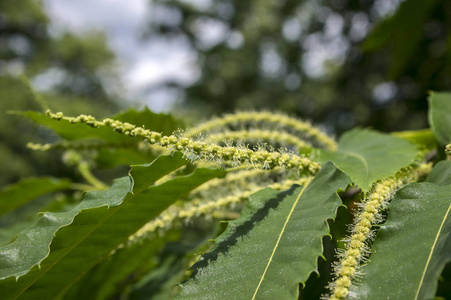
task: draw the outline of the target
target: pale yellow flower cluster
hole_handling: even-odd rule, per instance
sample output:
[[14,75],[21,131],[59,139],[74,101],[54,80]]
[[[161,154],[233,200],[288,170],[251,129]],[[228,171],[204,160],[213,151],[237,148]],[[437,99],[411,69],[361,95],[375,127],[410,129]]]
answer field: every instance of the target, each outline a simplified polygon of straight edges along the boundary
[[272,131],[286,132],[290,132],[292,136],[304,139],[310,139],[321,147],[334,151],[337,151],[337,145],[335,141],[319,129],[308,122],[301,121],[299,120],[280,113],[266,112],[239,112],[234,114],[229,114],[222,117],[213,119],[187,131],[186,134],[187,137],[194,137],[200,134],[206,133],[209,135],[216,131],[224,131],[223,129],[231,125],[247,123],[254,124],[259,128],[266,126],[273,129]]
[[[189,220],[194,217],[205,215],[213,215],[213,212],[232,206],[245,200],[251,195],[262,189],[261,185],[254,185],[247,190],[208,201],[201,199],[193,199],[184,206],[173,206],[148,223],[137,232],[129,238],[129,242],[139,241],[144,236],[159,229],[169,229],[177,221],[184,221]],[[312,178],[308,177],[297,180],[286,180],[282,183],[274,183],[267,186],[276,190],[282,190],[290,188],[294,184],[304,185],[303,184]]]
[[299,152],[299,150],[311,148],[312,146],[303,140],[293,135],[288,133],[275,131],[265,130],[257,130],[253,129],[251,130],[228,131],[211,134],[206,137],[207,141],[216,143],[230,140],[231,141],[240,141],[258,143],[267,142],[270,144],[279,144],[285,146],[294,146]]
[[421,177],[430,172],[431,168],[431,164],[422,164],[416,168],[410,167],[401,171],[393,177],[378,182],[374,184],[372,189],[365,198],[356,217],[344,252],[340,254],[341,258],[335,268],[335,280],[331,283],[330,288],[332,292],[329,299],[333,300],[344,299],[348,297],[350,288],[352,284],[352,280],[355,276],[361,263],[368,257],[369,251],[366,242],[373,237],[374,232],[371,228],[382,220],[381,213],[387,205],[396,192],[398,190],[406,184],[410,182],[416,181]]
[[174,135],[167,136],[132,124],[107,118],[101,121],[96,120],[93,116],[83,115],[74,118],[66,117],[60,112],[54,114],[47,110],[47,115],[54,119],[67,121],[71,123],[84,123],[93,127],[107,126],[112,128],[117,132],[133,137],[140,137],[152,145],[157,145],[174,150],[183,152],[189,160],[199,160],[216,161],[231,166],[238,166],[243,164],[247,164],[256,168],[271,169],[277,167],[281,167],[285,169],[295,169],[302,173],[306,172],[314,175],[321,169],[319,164],[305,157],[287,153],[267,151],[261,148],[256,151],[243,147],[224,147],[210,143],[196,140],[186,137],[181,137]]

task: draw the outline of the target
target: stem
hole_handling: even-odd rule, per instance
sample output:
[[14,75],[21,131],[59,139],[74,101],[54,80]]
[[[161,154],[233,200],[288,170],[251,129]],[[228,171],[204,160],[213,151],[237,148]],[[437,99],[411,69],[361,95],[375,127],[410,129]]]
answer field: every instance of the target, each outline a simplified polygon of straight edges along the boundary
[[108,186],[98,179],[92,174],[90,170],[89,165],[87,162],[81,162],[77,167],[78,170],[88,183],[90,183],[95,189],[100,190],[104,190],[108,189]]

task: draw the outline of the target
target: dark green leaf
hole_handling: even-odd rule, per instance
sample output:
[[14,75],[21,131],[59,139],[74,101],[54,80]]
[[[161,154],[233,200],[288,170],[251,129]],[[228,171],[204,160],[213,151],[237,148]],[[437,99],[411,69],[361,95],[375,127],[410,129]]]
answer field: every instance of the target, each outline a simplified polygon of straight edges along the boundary
[[451,161],[441,161],[436,165],[435,165],[431,172],[428,175],[426,179],[427,182],[430,182],[440,186],[449,185],[451,184]]
[[437,281],[446,263],[451,261],[451,185],[440,186],[430,183],[413,183],[400,190],[389,206],[390,212],[386,224],[382,227],[377,235],[368,264],[361,270],[363,274],[356,290],[356,299],[433,299],[437,286]]
[[140,151],[136,149],[126,148],[113,148],[111,149],[102,149],[98,151],[98,154],[95,160],[99,168],[109,168],[121,165],[143,164],[153,160],[157,157],[150,151]]
[[269,188],[252,195],[243,210],[239,219],[230,223],[225,233],[216,239],[216,245],[213,251],[203,256],[193,268],[195,273],[183,286],[179,297],[183,299],[252,299],[297,299],[299,283],[304,283],[312,272],[316,271],[318,257],[323,255],[322,237],[330,233],[326,220],[334,218],[341,201],[337,194],[337,190],[344,190],[350,182],[349,178],[331,163],[327,163],[311,182],[302,187],[295,185],[286,192],[278,192]]
[[430,94],[429,101],[430,108],[429,111],[429,121],[431,128],[440,144],[443,145],[451,143],[451,93],[434,93],[436,92]]
[[0,192],[0,216],[7,213],[32,200],[49,193],[70,188],[70,181],[68,180],[46,177],[42,177],[40,178],[29,178],[23,179],[17,183],[6,187]]
[[153,131],[160,132],[166,135],[170,135],[176,130],[185,128],[184,124],[180,121],[176,120],[170,115],[161,113],[157,114],[152,112],[147,107],[140,111],[137,111],[132,108],[124,112],[112,117],[112,118],[120,121],[127,122],[133,124],[137,126],[142,126]]
[[147,274],[142,280],[142,281],[135,285],[134,289],[130,292],[129,297],[130,300],[166,300],[170,298],[171,288],[181,280],[183,271],[180,267],[182,264],[182,257],[173,255],[164,258],[161,265],[155,270]]
[[403,131],[390,133],[393,135],[407,140],[415,144],[422,149],[428,150],[431,151],[437,148],[437,141],[433,132],[429,129],[422,129],[424,130]]
[[[4,278],[0,283],[3,299],[32,299],[61,297],[80,277],[97,263],[105,258],[131,235],[180,197],[207,180],[213,178],[218,174],[216,170],[200,170],[182,178],[176,178],[174,183],[170,180],[160,185],[152,185],[156,180],[187,163],[179,152],[171,156],[161,156],[149,165],[134,166],[129,177],[121,178],[115,181],[112,187],[107,191],[87,193],[85,199],[72,211],[61,213],[45,213],[36,225],[22,232],[12,244],[0,248],[0,278]],[[193,180],[199,171],[200,180]]]
[[124,291],[128,285],[136,281],[144,273],[157,264],[155,257],[158,253],[163,248],[165,243],[173,239],[172,235],[168,234],[163,237],[157,237],[140,242],[117,249],[112,255],[85,274],[83,278],[71,287],[66,294],[64,300],[93,299],[108,299]]

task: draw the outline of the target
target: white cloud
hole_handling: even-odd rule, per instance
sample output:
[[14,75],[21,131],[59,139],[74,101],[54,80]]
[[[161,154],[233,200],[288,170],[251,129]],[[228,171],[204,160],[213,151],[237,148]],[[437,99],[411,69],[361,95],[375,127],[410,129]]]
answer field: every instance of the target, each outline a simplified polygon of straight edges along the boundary
[[[190,49],[186,41],[180,40],[175,41],[159,40],[143,41],[140,36],[147,23],[152,7],[147,0],[81,0],[73,1],[65,0],[57,1],[45,0],[45,7],[52,20],[52,30],[56,34],[66,30],[77,33],[83,33],[95,30],[102,30],[107,34],[110,47],[117,56],[121,66],[121,75],[130,98],[144,98],[149,106],[155,106],[158,110],[162,110],[164,106],[154,97],[148,99],[148,90],[166,81],[174,81],[186,86],[196,81],[199,75],[195,65],[196,56]],[[161,102],[168,103],[167,99]]]
[[199,74],[194,66],[196,58],[194,54],[183,48],[183,41],[160,41],[155,43],[147,43],[140,49],[136,49],[136,53],[140,58],[131,63],[125,74],[124,78],[127,84],[133,89],[141,89],[161,84],[167,81],[174,81],[180,84],[187,86],[195,82],[198,78]]
[[91,30],[95,28],[106,30],[109,34],[112,30],[116,32],[126,29],[135,28],[139,26],[145,18],[148,10],[148,5],[147,1],[139,0],[130,0],[126,1],[116,0],[100,0],[54,1],[47,0],[45,3],[46,10],[51,14],[52,20],[59,25],[74,31],[82,31]]

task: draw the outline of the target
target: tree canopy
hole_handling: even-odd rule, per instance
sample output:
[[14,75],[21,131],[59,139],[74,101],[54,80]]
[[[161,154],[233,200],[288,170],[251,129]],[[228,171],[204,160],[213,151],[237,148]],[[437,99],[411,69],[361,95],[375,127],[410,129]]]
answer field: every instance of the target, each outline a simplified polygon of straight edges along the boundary
[[183,39],[196,54],[200,76],[194,84],[186,88],[175,82],[166,82],[167,86],[181,88],[184,92],[184,107],[201,107],[215,113],[240,109],[276,109],[293,113],[325,124],[339,133],[356,125],[371,126],[386,131],[425,128],[427,124],[426,115],[427,103],[425,99],[429,90],[447,90],[450,85],[451,54],[449,33],[451,8],[449,2],[436,0],[381,1],[347,0],[339,1],[241,1],[229,0],[207,1],[197,4],[182,0],[164,1],[152,1],[151,10],[163,17],[151,17],[147,34],[149,39]]

